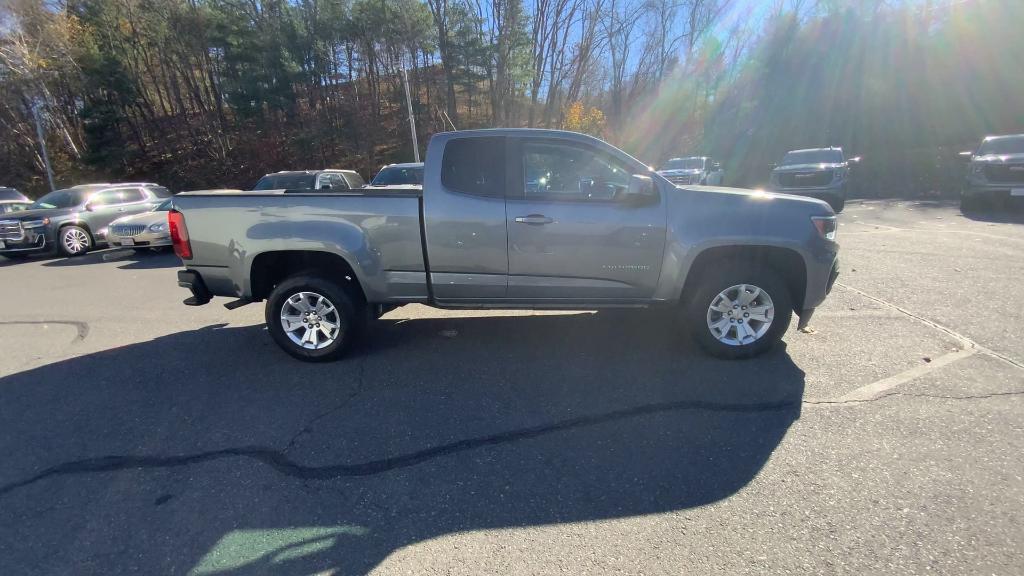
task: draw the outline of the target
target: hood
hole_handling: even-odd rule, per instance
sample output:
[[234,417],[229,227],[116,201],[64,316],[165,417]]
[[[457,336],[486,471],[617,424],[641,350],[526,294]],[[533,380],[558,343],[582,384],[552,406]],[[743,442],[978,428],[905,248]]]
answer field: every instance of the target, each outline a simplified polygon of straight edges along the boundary
[[19,221],[36,220],[46,218],[53,218],[60,217],[75,213],[76,210],[68,208],[56,208],[52,209],[40,209],[20,211],[11,214],[5,215],[0,219],[9,220],[21,220]]
[[795,172],[832,170],[845,167],[847,163],[816,163],[812,164],[805,164],[793,165],[779,166],[774,169],[773,172]]
[[701,169],[669,169],[667,170],[662,170],[656,171],[660,174],[667,176],[696,175],[701,175],[704,171]]
[[707,196],[712,196],[714,200],[726,205],[733,204],[747,206],[755,203],[764,210],[769,212],[794,210],[811,215],[829,216],[835,214],[830,206],[824,201],[804,196],[791,195],[767,191],[716,186],[686,186],[680,185],[674,187],[681,195],[696,196],[700,202],[712,199]]
[[1024,163],[1024,153],[1020,153],[1016,154],[1009,154],[978,156],[973,157],[972,160],[975,162],[991,164],[1010,163]]
[[121,224],[141,224],[147,226],[157,223],[166,222],[168,218],[168,211],[151,211],[143,213],[124,217],[115,220],[110,223],[110,226]]

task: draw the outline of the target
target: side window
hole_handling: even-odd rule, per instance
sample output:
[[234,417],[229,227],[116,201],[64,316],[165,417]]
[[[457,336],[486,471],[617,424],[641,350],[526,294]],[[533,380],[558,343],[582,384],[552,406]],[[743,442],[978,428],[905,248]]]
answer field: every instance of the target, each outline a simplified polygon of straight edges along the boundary
[[610,201],[629,188],[631,172],[613,159],[584,148],[565,144],[528,142],[523,146],[524,196],[526,200]]
[[141,190],[134,188],[122,188],[118,189],[112,189],[103,191],[99,193],[92,199],[91,203],[96,206],[115,205],[143,201],[145,198]]
[[170,191],[166,187],[160,186],[151,186],[147,189],[157,198],[170,198],[172,195]]
[[505,138],[491,137],[467,137],[453,139],[446,144],[442,161],[442,185],[449,190],[472,195],[494,197],[503,197],[505,192]]
[[352,172],[350,173],[346,173],[338,176],[344,180],[347,180],[347,187],[355,189],[356,188],[361,188],[365,186],[365,182],[361,176],[357,173]]
[[348,184],[342,174],[334,173],[329,175],[331,184],[333,190],[345,190],[351,188]]

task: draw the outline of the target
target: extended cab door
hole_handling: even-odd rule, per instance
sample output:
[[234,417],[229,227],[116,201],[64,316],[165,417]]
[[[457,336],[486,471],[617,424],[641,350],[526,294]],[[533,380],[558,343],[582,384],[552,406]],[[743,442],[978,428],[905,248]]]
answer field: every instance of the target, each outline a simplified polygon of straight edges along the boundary
[[424,177],[423,214],[425,243],[434,299],[442,304],[480,304],[505,298],[508,268],[505,201],[506,184],[506,138],[499,136],[454,133],[436,135],[430,140]]
[[531,300],[641,300],[651,298],[658,282],[665,243],[666,225],[666,199],[662,193],[644,203],[627,202],[622,199],[633,174],[649,174],[649,170],[634,160],[588,143],[558,138],[525,136],[509,139],[516,173],[509,180],[509,191],[506,204],[508,237],[508,298]]

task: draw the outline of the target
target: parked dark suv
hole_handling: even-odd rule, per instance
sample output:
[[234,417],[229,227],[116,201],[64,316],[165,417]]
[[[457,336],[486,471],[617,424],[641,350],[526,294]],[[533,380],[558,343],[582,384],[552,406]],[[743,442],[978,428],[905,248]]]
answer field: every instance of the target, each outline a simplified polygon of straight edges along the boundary
[[813,149],[794,150],[787,153],[779,164],[773,168],[769,187],[772,191],[814,197],[828,202],[836,213],[841,212],[845,205],[849,179],[849,164],[859,162],[859,158],[845,159],[842,148],[821,148]]
[[968,210],[976,208],[984,202],[1019,197],[1024,201],[1024,134],[1017,135],[993,136],[985,138],[973,154],[968,153],[971,157],[966,183],[961,193],[961,209]]
[[107,228],[111,221],[129,215],[148,211],[172,195],[167,188],[151,183],[106,183],[82,185],[54,191],[36,200],[27,210],[0,217],[0,256],[15,257],[55,250],[67,256],[81,255],[106,241]]

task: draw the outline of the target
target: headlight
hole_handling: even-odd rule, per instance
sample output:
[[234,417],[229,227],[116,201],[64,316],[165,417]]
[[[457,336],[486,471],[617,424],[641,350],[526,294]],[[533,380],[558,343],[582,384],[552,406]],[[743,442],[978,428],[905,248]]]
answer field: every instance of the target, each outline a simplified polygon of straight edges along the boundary
[[166,223],[161,222],[151,225],[148,229],[152,232],[162,232],[166,231],[167,227]]
[[835,216],[826,216],[824,217],[812,217],[811,219],[814,226],[820,235],[824,238],[830,240],[835,240],[837,229],[837,222]]
[[22,222],[22,227],[26,229],[33,228],[37,228],[42,227],[48,225],[51,221],[47,218],[39,220],[31,220]]

